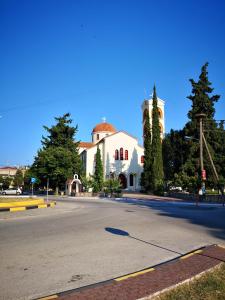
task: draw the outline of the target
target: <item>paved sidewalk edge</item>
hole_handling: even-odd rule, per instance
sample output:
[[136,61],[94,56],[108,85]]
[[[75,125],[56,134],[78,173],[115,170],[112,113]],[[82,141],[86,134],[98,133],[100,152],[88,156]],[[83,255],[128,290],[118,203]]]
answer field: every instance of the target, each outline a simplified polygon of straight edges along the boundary
[[[174,258],[164,262],[145,268],[135,272],[130,273],[103,281],[88,285],[73,289],[72,289],[57,293],[46,296],[44,297],[34,299],[37,300],[47,300],[59,298],[64,296],[68,296],[78,292],[89,290],[99,286],[105,286],[118,282],[147,273],[153,271],[159,267],[163,265],[163,266],[168,264],[174,263],[177,261],[185,259],[190,257],[196,254],[203,252],[203,250],[207,249],[211,247],[218,246],[215,244],[209,244],[211,245],[207,245],[197,248],[182,255],[180,255]],[[210,270],[211,269],[204,271],[192,277],[195,277],[206,272]],[[153,296],[151,295],[138,299],[143,300],[148,299],[147,297]],[[191,280],[192,276],[190,278],[177,284],[181,284],[186,281]],[[225,249],[225,246],[220,247]],[[161,291],[160,291],[156,293],[161,293]],[[171,286],[172,287],[176,285]]]

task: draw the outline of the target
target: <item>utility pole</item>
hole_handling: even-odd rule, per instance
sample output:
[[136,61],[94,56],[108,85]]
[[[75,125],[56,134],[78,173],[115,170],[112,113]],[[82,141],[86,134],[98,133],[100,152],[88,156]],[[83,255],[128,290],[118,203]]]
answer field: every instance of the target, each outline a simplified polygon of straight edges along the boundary
[[[206,116],[206,114],[202,113],[198,113],[200,114],[196,114],[196,118],[199,120],[199,136],[200,154],[200,161],[201,175],[200,173],[201,179],[201,188],[205,187],[205,182],[204,184],[205,176],[204,164],[203,157],[203,118],[207,117]],[[198,196],[196,199],[196,206],[198,206]]]
[[199,121],[199,136],[200,152],[200,162],[201,170],[201,174],[202,176],[202,171],[204,170],[203,153],[203,118],[207,117],[206,116],[206,114],[202,113],[198,114],[196,114],[196,117]]

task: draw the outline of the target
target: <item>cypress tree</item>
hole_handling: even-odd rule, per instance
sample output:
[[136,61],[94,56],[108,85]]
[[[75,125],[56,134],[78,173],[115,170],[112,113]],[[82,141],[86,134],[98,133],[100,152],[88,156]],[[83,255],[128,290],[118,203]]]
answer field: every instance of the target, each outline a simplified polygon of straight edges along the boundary
[[162,150],[162,144],[160,135],[159,114],[157,103],[157,100],[156,89],[154,85],[153,92],[153,100],[152,121],[152,190],[155,191],[162,188],[164,175],[163,174],[163,169]]
[[145,115],[144,132],[144,163],[142,177],[142,184],[147,192],[151,190],[151,184],[152,166],[151,147],[151,133],[150,122],[149,111],[147,110]]
[[94,177],[94,187],[93,191],[96,192],[98,192],[102,190],[103,186],[103,180],[104,182],[103,175],[103,166],[101,158],[101,153],[99,147],[97,148],[96,157],[96,161]]

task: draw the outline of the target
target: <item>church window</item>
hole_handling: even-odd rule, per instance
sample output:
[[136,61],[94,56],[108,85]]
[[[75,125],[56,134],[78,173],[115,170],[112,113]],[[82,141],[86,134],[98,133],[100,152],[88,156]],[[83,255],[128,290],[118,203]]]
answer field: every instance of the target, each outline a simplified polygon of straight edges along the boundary
[[131,186],[135,185],[133,183],[134,179],[133,181],[134,177],[133,179],[133,174],[130,174],[129,179],[130,183],[130,187]]
[[125,160],[128,160],[128,150],[125,150]]
[[123,154],[123,148],[120,148],[120,160],[123,160],[124,159]]
[[142,155],[141,158],[141,163],[144,163],[144,155]]
[[119,158],[119,152],[116,148],[115,153],[115,160],[118,160]]
[[99,140],[99,134],[97,134],[97,140]]

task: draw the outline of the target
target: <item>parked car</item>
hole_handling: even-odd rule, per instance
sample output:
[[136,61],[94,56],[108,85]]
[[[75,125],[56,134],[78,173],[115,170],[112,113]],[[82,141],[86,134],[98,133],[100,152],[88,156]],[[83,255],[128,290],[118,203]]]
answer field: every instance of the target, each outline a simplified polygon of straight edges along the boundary
[[3,190],[1,192],[2,195],[18,195],[22,194],[22,192],[20,188],[11,188]]
[[181,192],[182,191],[182,187],[176,186],[172,186],[168,189],[171,191],[177,192]]

